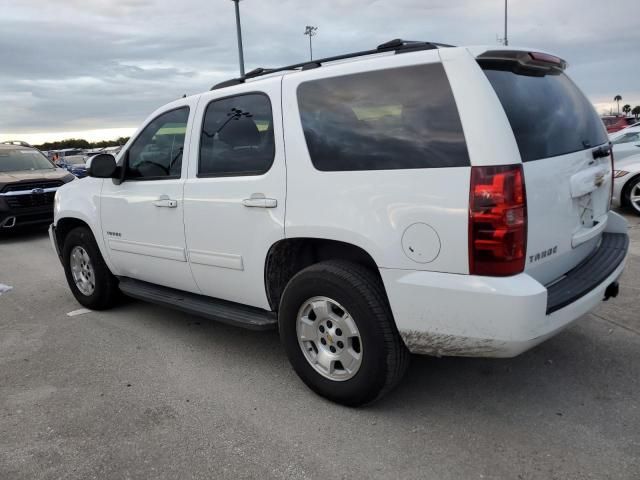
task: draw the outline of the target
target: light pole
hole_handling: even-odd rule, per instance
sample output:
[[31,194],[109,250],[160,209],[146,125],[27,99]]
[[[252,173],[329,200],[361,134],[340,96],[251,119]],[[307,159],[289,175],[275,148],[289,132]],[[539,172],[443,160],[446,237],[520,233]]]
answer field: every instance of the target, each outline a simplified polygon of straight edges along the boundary
[[507,22],[508,4],[508,0],[505,0],[504,19],[504,46],[508,46],[507,26]]
[[241,0],[232,0],[235,5],[236,26],[237,32],[237,37],[239,60],[240,76],[244,77],[245,73],[244,64],[244,58],[243,51],[242,36],[240,19],[239,2]]
[[317,33],[318,27],[314,26],[312,26],[306,25],[304,35],[308,35],[309,37],[310,58],[311,61],[313,59],[312,42],[312,37],[316,35]]

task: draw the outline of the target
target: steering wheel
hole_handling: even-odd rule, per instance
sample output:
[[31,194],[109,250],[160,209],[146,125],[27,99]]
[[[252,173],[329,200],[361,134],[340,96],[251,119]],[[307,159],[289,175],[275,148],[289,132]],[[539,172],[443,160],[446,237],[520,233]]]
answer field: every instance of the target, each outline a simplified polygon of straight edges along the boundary
[[164,172],[168,177],[170,173],[170,172],[168,168],[160,164],[147,160],[141,160],[136,167],[137,168],[135,169],[139,171],[140,167],[144,165],[150,165],[159,168],[164,171]]

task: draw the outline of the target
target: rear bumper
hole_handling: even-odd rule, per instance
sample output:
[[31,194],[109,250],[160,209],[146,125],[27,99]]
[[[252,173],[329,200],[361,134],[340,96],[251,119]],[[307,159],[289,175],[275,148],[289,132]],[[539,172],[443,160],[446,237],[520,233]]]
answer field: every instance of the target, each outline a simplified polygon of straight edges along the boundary
[[[564,287],[559,287],[565,280],[557,283],[548,289],[526,273],[504,278],[449,274],[433,272],[380,269],[398,329],[411,353],[450,356],[513,357],[551,337],[597,306],[604,298],[607,287],[617,281],[623,270],[629,241],[625,238],[618,248],[613,264],[609,264],[597,252],[588,260],[568,274]],[[597,278],[597,281],[585,281],[586,277]],[[610,258],[612,252],[602,252]],[[562,304],[553,302],[562,298]],[[626,237],[626,233],[615,233]],[[574,271],[579,273],[572,277]]]

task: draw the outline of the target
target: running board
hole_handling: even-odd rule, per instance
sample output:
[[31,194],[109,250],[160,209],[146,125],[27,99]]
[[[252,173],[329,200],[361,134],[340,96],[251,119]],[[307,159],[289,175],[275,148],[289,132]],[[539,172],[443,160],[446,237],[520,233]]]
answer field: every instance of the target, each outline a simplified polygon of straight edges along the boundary
[[252,330],[267,330],[277,328],[277,318],[274,313],[257,308],[195,294],[136,280],[126,277],[119,277],[119,289],[128,296],[179,310],[223,323]]

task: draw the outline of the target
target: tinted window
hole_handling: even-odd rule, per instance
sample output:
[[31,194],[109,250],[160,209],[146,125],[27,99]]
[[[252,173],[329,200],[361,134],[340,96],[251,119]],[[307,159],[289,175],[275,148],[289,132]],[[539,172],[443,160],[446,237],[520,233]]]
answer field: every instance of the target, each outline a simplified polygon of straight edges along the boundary
[[431,64],[370,72],[305,82],[298,87],[297,95],[303,129],[312,162],[318,170],[328,171],[401,169],[466,166],[470,164],[459,116],[445,72],[441,64]]
[[42,154],[38,151],[29,149],[6,149],[0,147],[0,172],[25,171],[31,170],[54,169],[54,165]]
[[552,157],[595,147],[607,142],[608,138],[602,122],[591,103],[569,78],[564,73],[541,76],[533,76],[515,73],[509,70],[493,69],[485,67],[484,71],[501,101],[515,136],[523,162]]
[[274,141],[273,122],[270,102],[268,96],[261,94],[248,94],[214,101],[208,105],[205,113],[201,138],[198,176],[260,175],[269,170],[274,159]]
[[128,152],[128,159],[127,178],[149,178],[180,177],[183,150],[189,111],[188,106],[162,114],[147,125],[131,146]]

